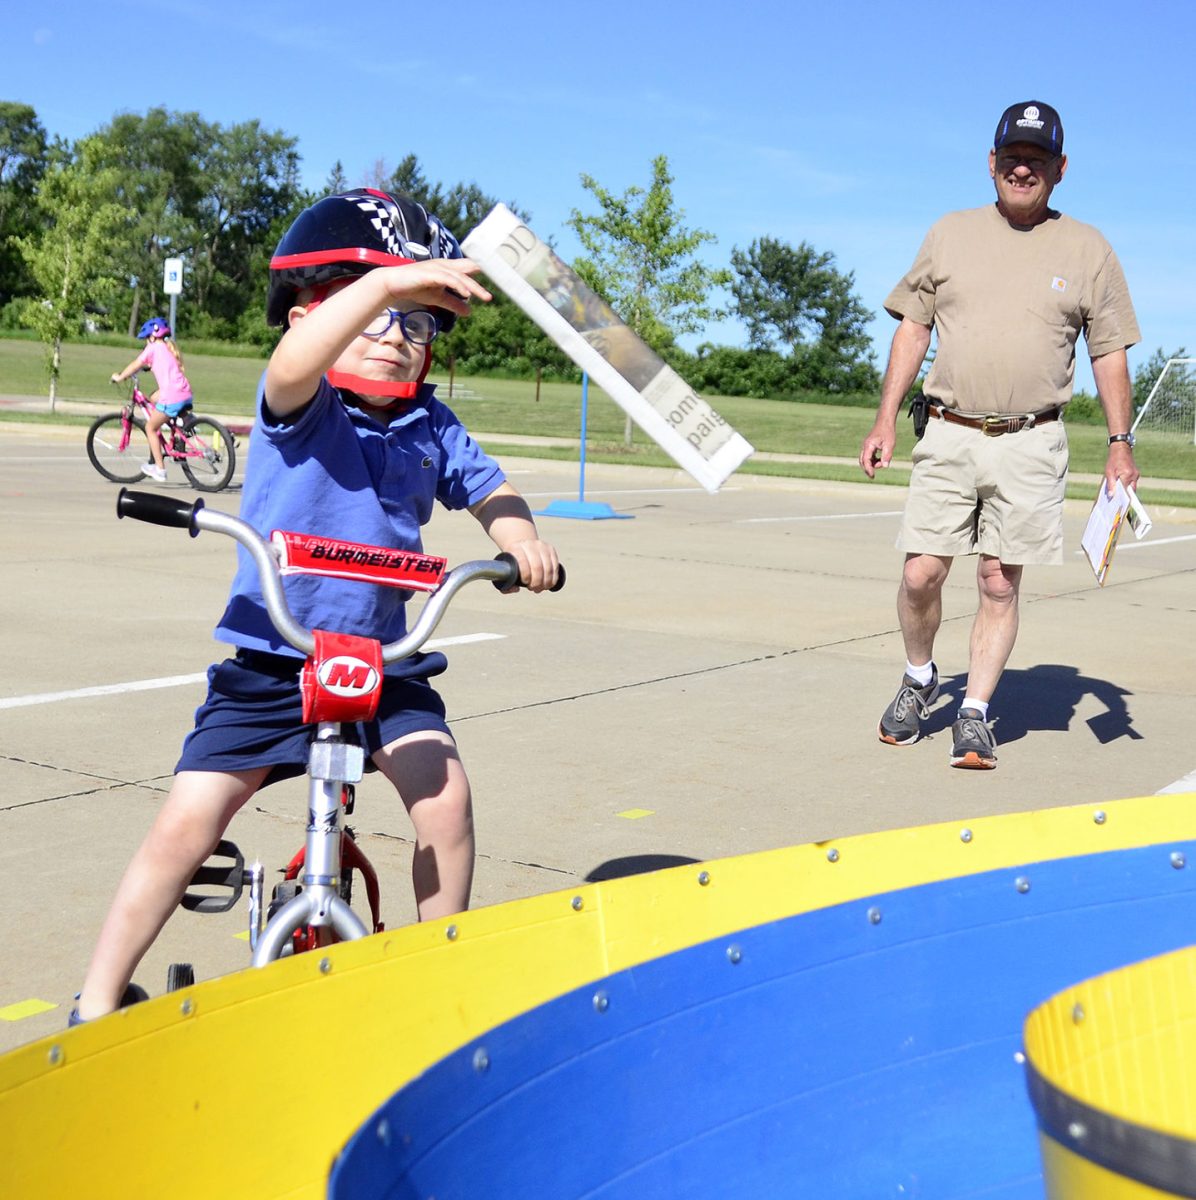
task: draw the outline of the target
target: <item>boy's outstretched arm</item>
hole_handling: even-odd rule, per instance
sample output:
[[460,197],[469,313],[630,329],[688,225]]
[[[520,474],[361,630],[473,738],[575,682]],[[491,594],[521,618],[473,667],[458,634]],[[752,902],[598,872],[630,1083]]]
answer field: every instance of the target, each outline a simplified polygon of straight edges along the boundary
[[481,269],[470,259],[433,259],[426,262],[377,268],[335,290],[317,307],[308,312],[306,305],[295,305],[290,311],[288,328],[271,357],[266,371],[266,396],[270,411],[281,418],[303,406],[315,395],[321,376],[334,364],[342,352],[383,309],[398,303],[447,309],[461,316],[470,313],[470,299],[490,300],[490,293],[471,277]]
[[482,500],[469,509],[501,552],[510,553],[519,564],[521,583],[534,592],[546,591],[556,583],[559,563],[555,547],[540,539],[529,508],[525,500],[510,483],[504,482]]

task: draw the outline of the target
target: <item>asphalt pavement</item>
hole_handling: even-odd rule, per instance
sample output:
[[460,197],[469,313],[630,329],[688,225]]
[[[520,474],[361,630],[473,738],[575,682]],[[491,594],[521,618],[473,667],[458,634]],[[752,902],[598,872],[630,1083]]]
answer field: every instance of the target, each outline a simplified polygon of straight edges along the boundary
[[[478,846],[475,905],[488,905],[616,874],[915,824],[1196,788],[1191,656],[1196,510],[1156,510],[1149,538],[1122,543],[1106,586],[1099,589],[1078,546],[1087,506],[1068,502],[1066,564],[1025,572],[1019,641],[993,705],[1000,766],[991,773],[949,769],[950,727],[962,690],[975,592],[973,559],[958,562],[947,586],[937,657],[945,686],[920,743],[900,750],[877,742],[875,724],[898,684],[904,659],[893,606],[902,556],[892,547],[904,494],[900,488],[738,476],[712,497],[678,471],[589,465],[585,499],[608,504],[625,520],[541,520],[570,570],[560,595],[503,597],[482,586],[460,594],[441,629],[451,667],[439,682],[474,787]],[[0,424],[0,850],[10,931],[0,965],[0,1051],[61,1028],[118,877],[164,796],[209,663],[222,654],[210,634],[231,580],[234,550],[228,540],[115,520],[116,489],[87,463],[82,428],[63,430]],[[244,907],[223,916],[175,915],[137,974],[153,994],[163,990],[168,963],[191,961],[200,980],[247,966]],[[381,877],[388,926],[412,921],[410,823],[386,785],[368,776],[351,821]],[[234,821],[229,835],[273,877],[303,842],[304,787],[300,780],[263,790]],[[511,479],[537,507],[579,495],[576,465],[507,459]],[[491,546],[467,514],[438,513],[426,533],[426,548],[453,561],[488,556]],[[164,494],[194,496],[174,466]],[[236,512],[236,487],[205,502]]]

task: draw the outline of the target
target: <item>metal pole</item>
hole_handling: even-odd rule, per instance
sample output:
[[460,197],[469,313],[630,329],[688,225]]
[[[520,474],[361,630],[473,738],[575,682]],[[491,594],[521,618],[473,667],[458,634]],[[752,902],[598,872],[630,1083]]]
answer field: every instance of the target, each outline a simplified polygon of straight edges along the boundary
[[580,452],[579,502],[584,502],[585,490],[586,445],[588,414],[588,374],[583,371],[582,382],[581,407]]
[[173,335],[175,330],[177,310],[177,294],[172,293],[170,297],[170,301],[169,324]]

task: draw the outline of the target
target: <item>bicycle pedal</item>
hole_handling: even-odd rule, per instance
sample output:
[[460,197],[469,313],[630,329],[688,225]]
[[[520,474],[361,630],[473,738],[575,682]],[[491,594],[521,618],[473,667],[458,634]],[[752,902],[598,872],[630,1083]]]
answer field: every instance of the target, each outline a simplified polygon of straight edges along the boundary
[[203,914],[216,914],[230,911],[237,904],[250,877],[244,866],[244,858],[238,847],[230,841],[221,840],[207,861],[197,869],[190,882],[190,887],[199,887],[212,890],[201,892],[186,891],[179,902],[183,908]]

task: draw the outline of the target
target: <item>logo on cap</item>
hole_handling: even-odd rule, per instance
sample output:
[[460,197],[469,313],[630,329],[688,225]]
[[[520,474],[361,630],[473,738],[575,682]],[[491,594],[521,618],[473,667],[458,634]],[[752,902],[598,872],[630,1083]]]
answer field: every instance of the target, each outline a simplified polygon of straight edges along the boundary
[[1040,117],[1039,109],[1035,106],[1031,105],[1024,110],[1024,114],[1022,118],[1018,119],[1016,123],[1019,128],[1024,128],[1028,127],[1041,130],[1044,124]]

